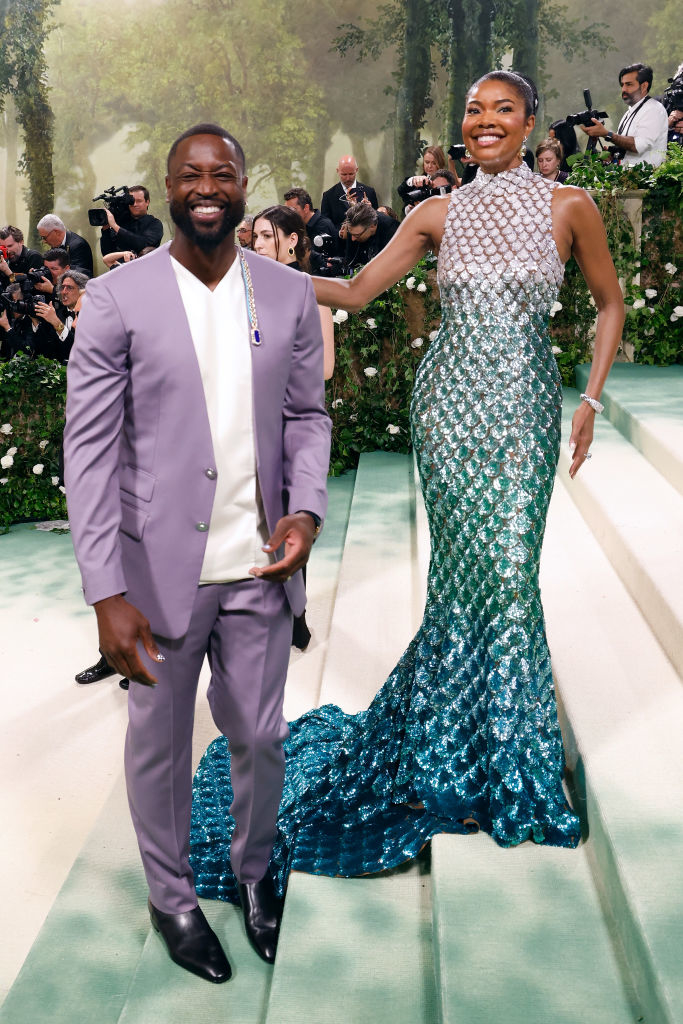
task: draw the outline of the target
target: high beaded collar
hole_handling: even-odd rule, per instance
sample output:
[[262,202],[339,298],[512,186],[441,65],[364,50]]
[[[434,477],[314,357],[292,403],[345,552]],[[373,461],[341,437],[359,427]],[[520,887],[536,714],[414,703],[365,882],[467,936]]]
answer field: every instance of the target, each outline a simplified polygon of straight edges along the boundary
[[523,160],[519,166],[496,173],[486,173],[481,168],[469,186],[479,191],[498,192],[506,191],[535,176],[526,163]]

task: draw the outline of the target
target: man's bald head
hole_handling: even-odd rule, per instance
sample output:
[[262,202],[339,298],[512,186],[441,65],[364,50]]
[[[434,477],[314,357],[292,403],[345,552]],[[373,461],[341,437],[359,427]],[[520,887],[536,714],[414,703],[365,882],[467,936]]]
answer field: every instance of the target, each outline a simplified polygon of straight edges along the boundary
[[358,169],[358,165],[354,156],[350,155],[340,157],[337,168],[337,172],[342,183],[347,188],[354,183]]

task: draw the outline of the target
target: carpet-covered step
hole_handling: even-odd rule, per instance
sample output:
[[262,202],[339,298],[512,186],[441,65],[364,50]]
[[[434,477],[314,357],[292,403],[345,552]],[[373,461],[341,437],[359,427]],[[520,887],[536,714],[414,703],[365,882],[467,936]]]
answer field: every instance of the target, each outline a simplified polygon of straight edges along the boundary
[[[574,482],[562,475],[552,499],[542,559],[541,587],[568,761],[579,796],[577,807],[589,829],[586,845],[607,916],[637,999],[638,1015],[649,1024],[676,1024],[683,1020],[683,974],[680,963],[683,946],[683,743],[683,686],[676,671],[569,495],[585,472],[583,468]],[[609,458],[607,445],[599,443],[600,462]],[[588,470],[597,471],[598,454]]]
[[569,462],[568,444],[572,414],[578,402],[578,392],[568,388],[565,392],[563,420],[563,438],[558,472],[578,508],[680,674],[683,673],[683,497],[604,416],[596,416],[592,460],[584,465],[572,482],[567,477]]
[[[384,875],[357,879],[336,879],[293,873],[290,880],[268,1011],[267,1024],[308,1021],[335,1024],[430,1024],[435,1018],[427,858]],[[359,464],[341,568],[320,702],[335,702],[351,712],[367,707],[413,635],[416,613],[414,494],[411,457],[375,453],[362,456]]]
[[[612,367],[601,398],[605,406],[605,416],[652,464],[679,492],[683,495],[683,366],[659,367],[618,362]],[[576,368],[577,387],[581,393],[586,389],[590,366],[583,365]]]
[[568,850],[525,843],[513,849],[500,849],[490,837],[482,833],[474,836],[436,836],[432,841],[431,874],[437,992],[440,1024],[627,1024],[638,1019],[630,1003],[593,881],[585,848]]

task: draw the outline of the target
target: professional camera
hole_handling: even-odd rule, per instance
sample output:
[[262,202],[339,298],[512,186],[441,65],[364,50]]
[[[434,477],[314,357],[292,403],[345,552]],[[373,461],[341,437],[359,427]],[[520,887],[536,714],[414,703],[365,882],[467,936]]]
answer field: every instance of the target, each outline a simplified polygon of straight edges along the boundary
[[[409,203],[416,205],[424,200],[434,196],[442,196],[448,194],[452,191],[452,185],[447,185],[435,187],[429,184],[421,187],[410,190],[406,193]],[[434,172],[434,176],[437,177],[437,172]]]
[[336,248],[334,239],[328,233],[316,234],[312,240],[311,261],[316,274],[323,277],[339,277],[345,275],[346,271],[343,258],[333,255]]
[[51,280],[51,275],[45,267],[37,269],[31,269],[27,275],[16,275],[14,280],[0,295],[0,308],[12,313],[34,317],[37,316],[36,303],[46,301],[46,296],[36,290],[35,285],[40,280]]
[[662,95],[662,102],[669,115],[675,110],[683,110],[683,63],[678,68],[674,78],[668,78],[669,86]]
[[452,159],[461,161],[469,156],[465,145],[455,144],[448,149],[448,154]]
[[[581,125],[587,127],[593,127],[593,119],[603,121],[608,115],[606,111],[600,111],[592,107],[592,100],[590,90],[586,89],[583,93],[586,109],[575,114],[567,115],[564,123],[570,127]],[[597,144],[597,138],[590,136],[586,148],[586,152],[594,152]]]
[[[93,197],[93,201],[103,201],[118,223],[130,218],[130,208],[136,201],[127,186],[115,187],[113,186],[104,190],[102,194]],[[90,225],[98,227],[106,227],[108,223],[106,211],[100,208],[88,209],[88,218]]]

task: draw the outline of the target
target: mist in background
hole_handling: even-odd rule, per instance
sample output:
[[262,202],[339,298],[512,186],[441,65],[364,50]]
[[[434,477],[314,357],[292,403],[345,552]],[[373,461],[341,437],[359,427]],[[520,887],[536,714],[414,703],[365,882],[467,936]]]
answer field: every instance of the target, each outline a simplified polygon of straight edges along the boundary
[[[143,4],[129,0],[46,0],[43,50],[48,101],[53,114],[54,209],[70,227],[96,243],[99,230],[89,227],[86,212],[96,194],[111,185],[146,184],[152,196],[150,211],[164,220],[167,238],[171,235],[164,196],[165,157],[173,139],[193,122],[218,121],[242,141],[248,160],[250,212],[280,200],[289,186],[304,185],[319,206],[321,191],[335,182],[338,156],[351,151],[360,163],[359,178],[375,187],[381,202],[391,203],[397,181],[414,170],[421,146],[460,142],[459,123],[465,89],[475,75],[497,64],[536,75],[541,95],[539,123],[531,144],[543,137],[551,121],[584,108],[582,89],[591,88],[594,105],[609,112],[615,128],[624,110],[616,75],[621,66],[641,60],[655,68],[654,94],[661,93],[683,57],[683,18],[675,0],[653,0],[647,7],[632,0],[570,0],[565,4],[542,0],[473,0],[391,0],[381,3],[352,0],[301,0],[294,6],[282,0],[153,0]],[[17,120],[20,84],[6,90],[0,122],[0,221],[18,224],[28,236],[27,180],[20,168],[26,140]],[[20,30],[30,36],[30,21]]]

